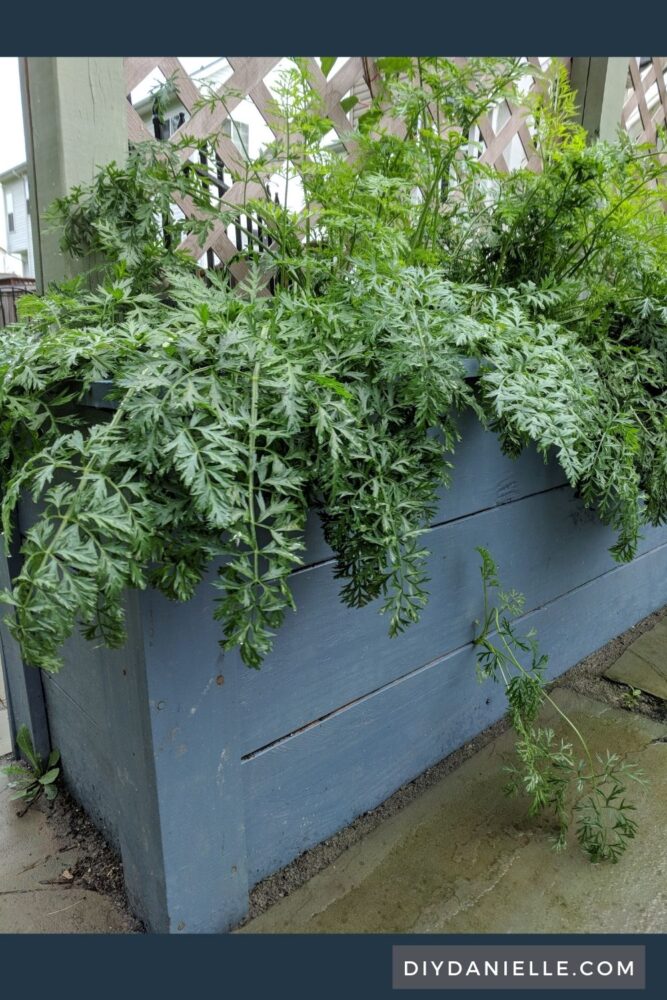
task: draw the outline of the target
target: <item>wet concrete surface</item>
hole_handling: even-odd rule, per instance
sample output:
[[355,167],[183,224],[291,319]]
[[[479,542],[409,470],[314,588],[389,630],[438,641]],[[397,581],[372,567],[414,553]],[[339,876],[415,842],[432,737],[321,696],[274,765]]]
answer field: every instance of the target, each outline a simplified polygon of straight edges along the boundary
[[[556,853],[552,848],[553,825],[547,820],[527,817],[527,799],[505,797],[503,763],[513,757],[514,735],[507,731],[381,825],[305,885],[242,928],[239,933],[289,932],[498,933],[554,933],[559,932],[642,933],[667,932],[667,848],[664,837],[667,812],[664,777],[667,772],[667,725],[638,714],[614,708],[562,687],[553,692],[553,697],[585,734],[592,752],[604,754],[608,748],[639,764],[651,784],[647,790],[631,785],[627,797],[637,805],[638,835],[618,864],[592,864],[578,846],[573,832],[566,852]],[[548,722],[565,737],[567,731],[553,712]]]
[[[78,859],[79,851],[59,837],[49,823],[40,803],[36,803],[21,817],[16,816],[21,804],[11,801],[6,776],[0,772],[0,933],[122,933],[131,930],[127,917],[104,895],[82,888],[71,879],[71,870]],[[9,761],[0,759],[0,768]]]
[[663,620],[633,643],[604,675],[608,678],[648,693],[662,699],[667,699],[667,620]]

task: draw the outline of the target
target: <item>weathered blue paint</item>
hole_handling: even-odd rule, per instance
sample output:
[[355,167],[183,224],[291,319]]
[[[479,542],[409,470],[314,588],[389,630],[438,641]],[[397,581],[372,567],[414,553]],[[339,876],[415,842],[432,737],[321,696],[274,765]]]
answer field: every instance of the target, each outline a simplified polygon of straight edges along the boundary
[[[8,703],[12,752],[17,754],[16,734],[23,725],[27,726],[36,752],[45,760],[50,750],[50,740],[41,674],[24,663],[20,647],[9,632],[6,621],[14,613],[10,607],[0,617],[0,655]],[[11,580],[18,571],[18,533],[15,532],[11,554],[7,556],[4,536],[0,534],[0,590],[11,590]]]
[[[515,461],[500,452],[495,434],[482,428],[476,416],[471,410],[467,410],[456,419],[462,441],[452,458],[451,485],[440,490],[438,507],[433,522],[437,525],[507,503],[566,483],[565,473],[555,461],[546,463],[534,448],[526,449]],[[332,553],[324,540],[316,515],[311,513],[306,530],[307,547],[304,557],[304,566],[315,564],[332,557]],[[474,447],[469,447],[468,442],[474,442]]]
[[[251,882],[256,882],[389,796],[393,791],[501,717],[506,707],[500,684],[477,684],[473,649],[469,644],[431,663],[421,665],[392,682],[243,761],[246,814],[254,818],[247,828],[248,863]],[[520,626],[537,629],[542,649],[550,652],[550,676],[554,677],[634,623],[656,605],[666,602],[667,538],[664,544],[624,567],[616,569],[525,616]]]
[[126,601],[126,619],[128,640],[122,650],[111,650],[93,646],[78,635],[72,637],[65,646],[66,667],[56,675],[43,674],[52,743],[61,750],[65,777],[68,787],[121,855],[129,898],[136,911],[157,931],[168,931],[163,841],[143,645],[143,623],[138,594],[130,593]]
[[[187,605],[170,603],[154,591],[141,596],[147,693],[153,738],[153,750],[166,882],[168,930],[174,932],[221,932],[243,917],[247,909],[248,886],[246,866],[245,828],[239,747],[238,683],[244,669],[235,654],[222,654],[216,628],[201,628],[201,622]],[[211,587],[202,590],[203,606],[208,622],[212,622],[213,594]]]
[[[473,621],[482,611],[477,545],[487,545],[500,565],[503,580],[527,595],[525,626],[536,625],[553,677],[667,600],[667,528],[647,530],[637,559],[628,566],[615,565],[608,550],[614,536],[573,495],[557,465],[529,450],[514,463],[500,453],[496,439],[468,415],[462,418],[463,439],[454,459],[453,487],[443,494],[433,527],[427,532],[431,599],[420,623],[392,641],[376,605],[352,611],[340,603],[330,554],[315,518],[310,519],[305,566],[292,577],[298,613],[289,615],[261,672],[246,670],[235,654],[220,653],[218,625],[212,619],[215,566],[190,603],[174,605],[155,592],[127,595],[129,640],[124,651],[95,650],[76,637],[68,644],[66,669],[45,683],[52,742],[61,748],[68,785],[121,850],[132,902],[152,929],[171,932],[222,931],[244,915],[248,890],[256,881],[353,819],[499,717],[505,705],[499,685],[477,685],[472,647]],[[21,517],[35,517],[27,504]]]
[[[475,618],[481,614],[481,588],[476,545],[487,546],[501,566],[502,578],[526,595],[527,609],[537,607],[616,566],[608,550],[615,536],[575,500],[569,487],[560,487],[436,527],[426,537],[431,598],[419,624],[393,640],[388,637],[386,620],[377,613],[381,600],[361,611],[343,606],[338,597],[341,582],[335,579],[331,563],[296,573],[292,585],[298,611],[289,615],[275,640],[274,650],[259,674],[247,671],[241,678],[242,750],[247,753],[406,673],[406,667],[426,663],[470,641]],[[641,552],[653,546],[666,532],[651,528],[642,543]],[[205,616],[194,603],[193,611],[206,629]]]

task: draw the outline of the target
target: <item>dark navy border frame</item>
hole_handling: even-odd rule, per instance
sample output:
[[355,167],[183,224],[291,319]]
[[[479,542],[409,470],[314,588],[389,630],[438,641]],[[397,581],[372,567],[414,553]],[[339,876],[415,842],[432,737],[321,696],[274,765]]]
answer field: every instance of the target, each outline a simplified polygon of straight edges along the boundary
[[[145,995],[168,1000],[208,995],[214,1000],[251,1000],[286,996],[293,1000],[380,1000],[398,996],[391,987],[392,947],[395,943],[528,944],[565,942],[581,944],[643,943],[647,949],[647,983],[645,991],[614,991],[614,996],[639,996],[657,1000],[667,993],[667,935],[296,935],[197,935],[179,937],[156,935],[26,935],[0,935],[0,978],[3,996],[30,998],[49,992],[73,1000],[108,1000]],[[388,54],[430,51],[436,39],[438,51],[461,55],[514,54],[532,51],[574,55],[619,55],[643,52],[667,37],[667,6],[647,2],[635,15],[619,4],[587,4],[563,0],[551,6],[522,2],[427,5],[376,3],[346,9],[320,26],[318,6],[311,1],[292,0],[284,6],[255,1],[240,24],[234,22],[233,1],[220,14],[220,31],[238,55],[312,52],[354,54],[369,51]],[[202,49],[201,24],[181,24],[178,4],[144,5],[121,3],[97,9],[79,1],[66,4],[5,5],[0,34],[0,55],[87,55],[144,54],[149,50],[172,52],[177,38],[179,53],[196,54]],[[525,991],[521,998],[552,996],[579,997],[584,991]],[[586,997],[601,996],[603,991],[586,991]],[[11,906],[11,896],[4,896],[3,907]],[[446,991],[447,997],[461,995],[461,991]],[[415,996],[417,991],[402,991],[401,996]]]
[[[612,997],[636,997],[640,1000],[663,1000],[667,965],[666,939],[658,935],[480,935],[227,935],[180,936],[144,935],[92,936],[72,935],[0,935],[0,965],[3,996],[28,1000],[48,992],[74,1000],[115,1000],[145,996],[165,1000],[206,997],[216,1000],[279,1000],[386,1000],[422,996],[471,997],[494,994],[500,999],[513,996],[509,990],[452,990],[428,992],[392,989],[392,945],[399,943],[444,944],[527,944],[567,942],[574,944],[644,944],[647,950],[645,990],[613,990]],[[606,997],[605,990],[548,990],[520,990],[521,1000],[555,998]]]
[[[235,0],[217,7],[198,5],[195,10],[206,13],[206,20],[186,18],[182,12],[190,9],[181,2],[142,5],[124,0],[97,8],[82,0],[56,4],[33,0],[29,7],[11,2],[4,5],[0,35],[0,55],[141,55],[157,49],[171,54],[176,44],[180,53],[198,55],[215,34],[213,22],[217,17],[220,34],[236,55],[310,54],[313,49],[326,54],[393,54],[443,52],[455,55],[521,54],[529,50],[559,55],[616,55],[644,51],[667,34],[667,6],[648,0],[635,11],[622,4],[559,0],[551,5],[524,0],[475,0],[471,3],[398,3],[388,0],[321,7],[310,0],[291,0],[283,5],[260,0],[239,7],[241,19],[234,18]],[[338,16],[325,16],[338,6]]]

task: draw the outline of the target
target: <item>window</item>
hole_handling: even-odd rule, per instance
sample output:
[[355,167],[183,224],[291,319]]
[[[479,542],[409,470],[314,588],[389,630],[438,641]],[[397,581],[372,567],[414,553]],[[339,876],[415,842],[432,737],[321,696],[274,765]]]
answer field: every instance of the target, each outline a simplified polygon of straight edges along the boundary
[[14,213],[13,196],[11,192],[7,192],[6,198],[7,226],[9,234],[15,232]]
[[234,144],[246,158],[249,154],[249,127],[247,123],[232,121],[228,118],[223,124],[222,128],[222,132],[225,136],[229,137]]
[[30,213],[30,207],[29,188],[27,174],[24,178],[24,190],[26,205],[26,213],[29,217]]
[[185,121],[185,112],[179,112],[172,115],[168,115],[165,119],[160,122],[160,138],[163,140],[169,139]]

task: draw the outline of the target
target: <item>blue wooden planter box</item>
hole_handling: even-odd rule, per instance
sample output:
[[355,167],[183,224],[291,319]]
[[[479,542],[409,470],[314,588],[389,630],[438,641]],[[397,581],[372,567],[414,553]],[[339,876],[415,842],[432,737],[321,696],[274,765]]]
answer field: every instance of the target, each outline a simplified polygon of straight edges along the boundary
[[[463,439],[454,460],[454,486],[444,493],[428,538],[431,600],[419,624],[392,640],[376,605],[354,611],[340,604],[331,556],[314,517],[309,526],[306,565],[292,576],[298,612],[288,617],[261,672],[244,668],[236,653],[222,653],[212,612],[216,590],[206,581],[189,604],[171,603],[156,592],[128,594],[129,641],[122,651],[97,650],[76,636],[67,645],[66,668],[56,676],[42,675],[51,743],[61,749],[68,787],[122,854],[130,902],[152,931],[207,932],[228,930],[247,913],[248,892],[255,883],[354,819],[499,718],[506,707],[500,685],[477,684],[471,639],[482,601],[477,544],[488,547],[500,566],[502,581],[526,594],[525,628],[536,627],[553,677],[667,601],[667,528],[647,529],[635,562],[619,567],[607,551],[615,538],[573,495],[560,468],[528,450],[515,462],[502,455],[496,439],[469,413],[462,418]],[[18,652],[3,627],[3,644],[11,686]]]

